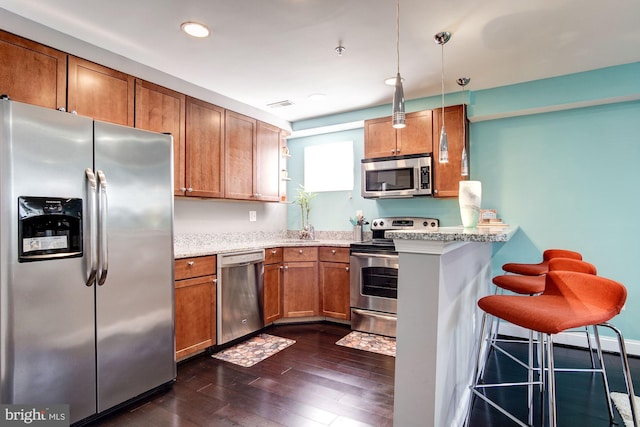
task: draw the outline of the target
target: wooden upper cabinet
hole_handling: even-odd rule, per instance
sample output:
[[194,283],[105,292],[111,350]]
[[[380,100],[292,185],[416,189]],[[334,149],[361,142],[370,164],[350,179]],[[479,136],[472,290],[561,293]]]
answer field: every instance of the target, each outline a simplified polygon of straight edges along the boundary
[[85,116],[98,120],[128,126],[134,126],[134,77],[126,74],[70,55],[68,61],[68,95],[67,110]]
[[66,108],[66,90],[67,54],[31,41],[0,30],[0,94],[7,94],[12,100],[54,109]]
[[169,133],[173,136],[174,160],[174,194],[183,195],[186,190],[185,183],[185,112],[186,96],[182,94],[160,86],[136,78],[135,83],[135,127],[146,130],[162,133]]
[[365,121],[365,129],[364,150],[365,158],[376,158],[403,155],[428,153],[432,152],[432,110],[426,110],[406,114],[405,118],[406,124],[405,128],[398,129],[392,128],[392,121],[391,117],[384,117]]
[[[457,105],[444,108],[445,121],[445,128],[447,133],[448,147],[448,163],[438,163],[439,153],[439,142],[442,123],[442,109],[433,109],[433,145],[434,149],[433,154],[433,196],[441,198],[444,197],[457,197],[459,189],[459,181],[468,179],[468,176],[461,176],[461,161],[463,148],[467,143],[467,132],[468,122],[466,116],[466,105]],[[469,157],[469,151],[467,146],[467,154]]]
[[372,158],[396,156],[396,138],[397,130],[392,127],[392,121],[391,117],[383,117],[375,119],[366,120],[364,130],[365,134],[364,141],[364,154],[365,158]]
[[405,119],[406,125],[404,128],[398,129],[397,134],[396,155],[403,155],[431,153],[433,149],[432,124],[432,110],[426,110],[406,114]]
[[225,198],[233,199],[256,200],[256,184],[254,171],[255,167],[254,162],[257,156],[256,150],[257,120],[231,111],[225,110]]
[[280,129],[274,126],[258,121],[257,126],[257,153],[256,172],[257,194],[258,200],[265,201],[279,201],[280,173],[280,167],[281,148]]
[[186,103],[186,195],[190,196],[219,198],[224,196],[224,147],[225,109],[187,96]]

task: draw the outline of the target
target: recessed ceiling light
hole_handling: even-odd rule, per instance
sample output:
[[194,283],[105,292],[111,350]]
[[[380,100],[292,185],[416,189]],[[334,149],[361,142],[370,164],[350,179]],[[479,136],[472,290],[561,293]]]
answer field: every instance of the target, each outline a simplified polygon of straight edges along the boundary
[[206,25],[196,22],[192,21],[188,21],[181,24],[181,30],[187,34],[193,37],[202,38],[210,36],[210,30]]
[[[395,86],[396,76],[392,77],[390,77],[384,80],[384,83],[387,85],[391,86]],[[401,78],[401,81],[403,84],[405,79],[402,76]]]
[[326,95],[321,93],[317,93],[309,95],[308,99],[312,101],[318,101],[322,100],[326,98]]

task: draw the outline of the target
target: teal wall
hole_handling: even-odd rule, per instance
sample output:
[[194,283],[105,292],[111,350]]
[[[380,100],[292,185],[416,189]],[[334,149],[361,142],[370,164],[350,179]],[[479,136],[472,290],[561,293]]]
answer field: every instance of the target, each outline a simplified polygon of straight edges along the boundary
[[[599,274],[622,282],[628,289],[627,307],[614,321],[628,339],[640,341],[640,275],[634,268],[640,249],[640,114],[640,83],[634,76],[640,75],[640,62],[627,65],[493,89],[467,93],[469,99],[471,179],[480,180],[483,186],[482,207],[496,209],[505,222],[519,225],[520,229],[510,242],[494,245],[493,274],[499,274],[503,263],[509,261],[533,262],[540,259],[543,249],[553,247],[573,249],[581,252],[584,258],[597,266]],[[320,193],[313,202],[310,221],[318,230],[350,230],[349,217],[361,209],[367,218],[398,215],[432,216],[440,219],[443,226],[460,224],[456,199],[365,200],[360,197],[359,161],[363,156],[363,128],[289,140],[290,158],[288,195],[291,200],[303,178],[303,154],[305,146],[346,140],[354,140],[356,184],[353,192]],[[294,123],[294,131],[389,115],[390,105],[350,113]],[[409,101],[407,111],[438,107],[440,97]],[[288,229],[297,229],[300,225],[300,211],[291,204],[288,214]],[[449,94],[446,99],[447,105],[461,103],[461,94]]]

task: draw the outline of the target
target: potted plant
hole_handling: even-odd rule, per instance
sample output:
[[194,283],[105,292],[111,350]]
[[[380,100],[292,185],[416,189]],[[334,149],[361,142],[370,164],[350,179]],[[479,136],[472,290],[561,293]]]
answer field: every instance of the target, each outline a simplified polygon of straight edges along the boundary
[[300,238],[305,239],[314,239],[314,233],[313,226],[309,224],[309,217],[311,206],[311,201],[316,197],[316,193],[309,192],[305,190],[303,185],[300,185],[297,191],[297,195],[294,200],[294,204],[300,206],[301,210],[302,228],[300,232]]

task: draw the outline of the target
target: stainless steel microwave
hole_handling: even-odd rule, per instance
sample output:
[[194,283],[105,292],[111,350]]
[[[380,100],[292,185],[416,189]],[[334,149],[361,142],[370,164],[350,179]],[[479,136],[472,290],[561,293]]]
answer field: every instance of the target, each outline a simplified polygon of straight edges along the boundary
[[365,198],[405,198],[417,196],[427,196],[432,195],[432,159],[430,153],[422,154],[389,157],[361,160],[361,195]]

